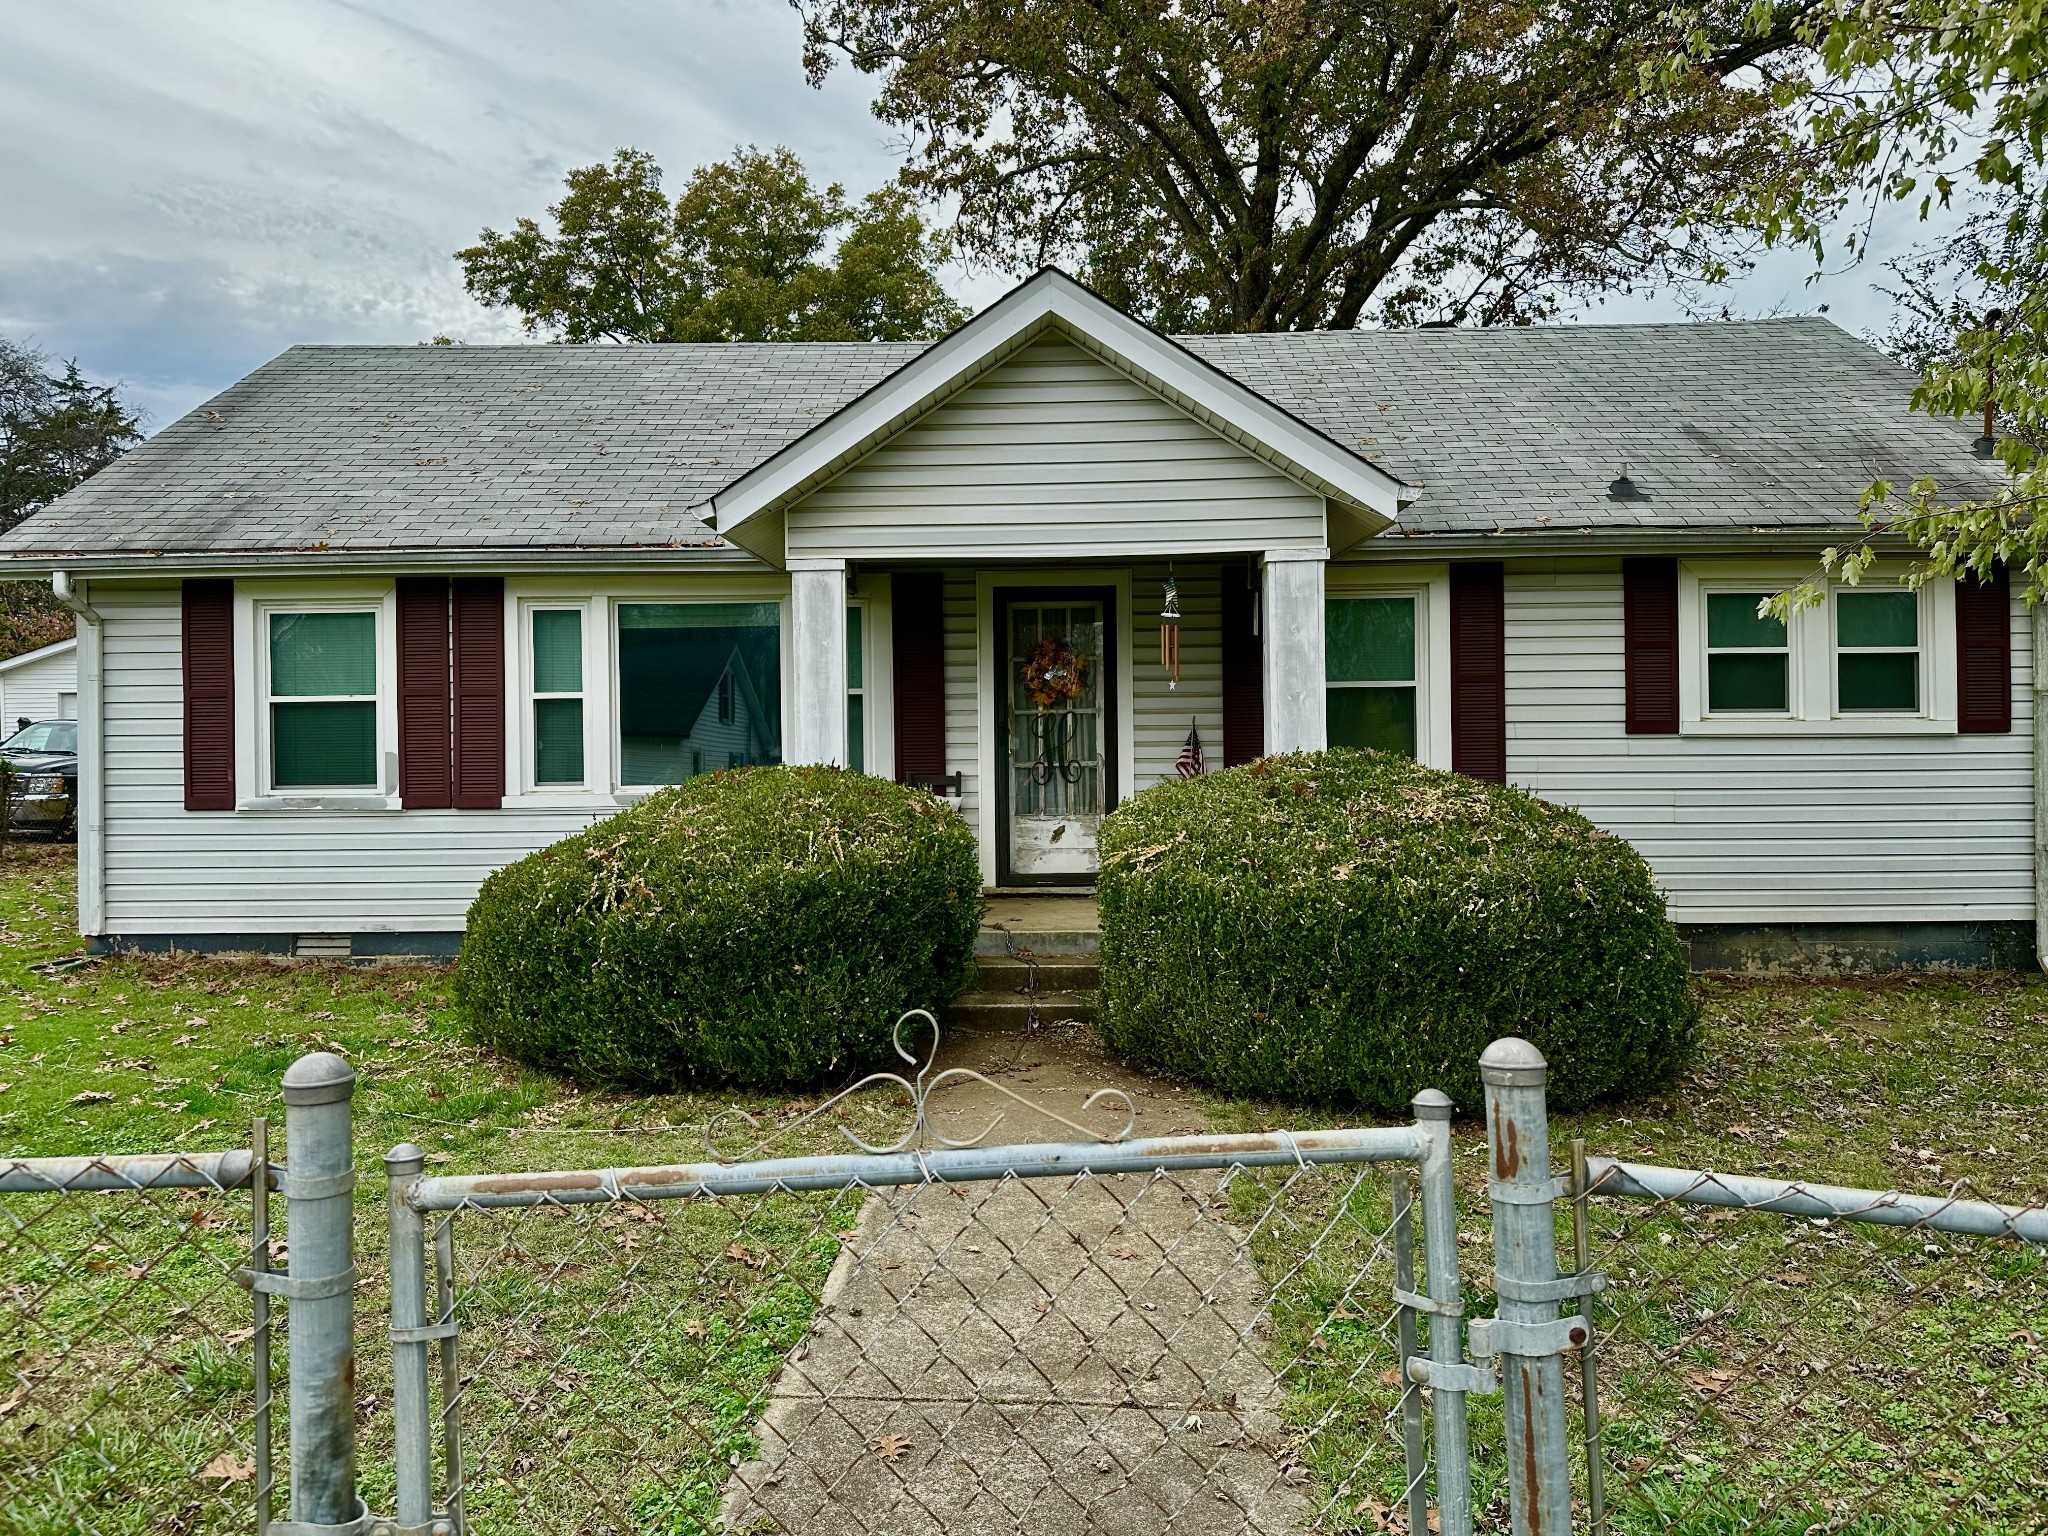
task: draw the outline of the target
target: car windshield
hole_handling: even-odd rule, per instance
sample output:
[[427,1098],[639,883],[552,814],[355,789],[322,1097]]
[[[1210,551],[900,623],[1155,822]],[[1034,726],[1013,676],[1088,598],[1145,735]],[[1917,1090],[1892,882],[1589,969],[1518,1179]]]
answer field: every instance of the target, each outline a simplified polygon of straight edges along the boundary
[[0,751],[24,753],[75,753],[77,749],[77,723],[73,721],[46,721],[29,724],[0,744]]

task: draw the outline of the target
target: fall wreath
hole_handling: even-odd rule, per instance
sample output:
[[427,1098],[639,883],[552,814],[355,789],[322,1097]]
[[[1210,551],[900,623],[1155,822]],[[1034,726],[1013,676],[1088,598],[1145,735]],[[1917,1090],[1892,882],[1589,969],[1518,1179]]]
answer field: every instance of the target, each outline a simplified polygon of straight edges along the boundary
[[1025,686],[1032,701],[1041,708],[1048,708],[1079,697],[1085,686],[1086,660],[1066,641],[1048,638],[1039,642],[1023,665]]

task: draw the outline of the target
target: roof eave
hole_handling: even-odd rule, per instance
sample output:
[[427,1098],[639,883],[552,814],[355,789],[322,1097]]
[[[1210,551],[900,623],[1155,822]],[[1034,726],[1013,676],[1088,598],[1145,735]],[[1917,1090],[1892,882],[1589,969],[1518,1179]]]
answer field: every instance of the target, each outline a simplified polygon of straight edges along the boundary
[[1318,493],[1353,508],[1375,533],[1391,526],[1411,488],[1193,353],[1104,301],[1059,270],[1048,267],[710,499],[713,522],[722,536],[747,546],[746,524],[765,513],[785,508],[1049,332],[1059,331],[1103,362],[1133,378],[1210,428]]

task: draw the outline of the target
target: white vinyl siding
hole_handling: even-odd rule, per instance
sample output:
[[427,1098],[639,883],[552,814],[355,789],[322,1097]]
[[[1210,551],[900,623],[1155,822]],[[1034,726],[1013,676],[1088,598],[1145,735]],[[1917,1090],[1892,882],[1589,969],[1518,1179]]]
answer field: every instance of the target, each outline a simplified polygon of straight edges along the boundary
[[1765,738],[1625,735],[1622,596],[1618,561],[1510,562],[1506,572],[1508,769],[1511,782],[1582,810],[1598,824],[1635,844],[1655,869],[1677,921],[1745,923],[2025,920],[2033,913],[2030,623],[2016,602],[2013,615],[2014,730],[2004,735],[1778,735]]
[[134,587],[95,582],[91,601],[104,617],[106,932],[116,935],[355,933],[459,931],[476,888],[490,871],[587,826],[598,812],[582,810],[279,812],[194,816],[183,811],[180,597],[176,586]]
[[1119,798],[1177,776],[1175,764],[1192,724],[1198,726],[1209,771],[1221,770],[1223,760],[1221,668],[1221,580],[1218,566],[1174,566],[1181,606],[1181,678],[1178,688],[1168,688],[1169,676],[1160,666],[1158,632],[1166,565],[1146,565],[1133,568],[1131,611],[1123,628],[1126,638],[1121,659],[1132,668],[1135,785],[1119,785]]
[[1043,341],[1028,348],[810,495],[787,513],[787,555],[927,559],[966,549],[995,558],[1046,560],[1108,555],[1184,555],[1327,543],[1322,498],[1107,365],[1065,342]]
[[75,643],[67,643],[53,654],[16,658],[16,665],[0,671],[0,738],[13,734],[20,719],[35,721],[76,717],[77,659]]

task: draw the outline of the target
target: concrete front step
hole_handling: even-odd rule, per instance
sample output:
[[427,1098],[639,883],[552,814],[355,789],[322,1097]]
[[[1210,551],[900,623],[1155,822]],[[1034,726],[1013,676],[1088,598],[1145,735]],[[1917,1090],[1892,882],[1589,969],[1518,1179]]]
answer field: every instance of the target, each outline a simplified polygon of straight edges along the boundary
[[1024,948],[1043,956],[1093,956],[1099,951],[1100,929],[1097,905],[1093,897],[997,895],[990,900],[976,944],[976,956],[1006,956]]
[[975,964],[975,990],[996,992],[1021,991],[1033,983],[1039,991],[1087,991],[1099,986],[1099,964],[1094,955],[1047,954],[1032,961],[1004,956],[977,956]]
[[1094,997],[1092,992],[1042,990],[1034,996],[1011,990],[977,989],[960,993],[944,1013],[946,1026],[963,1029],[1022,1031],[1030,1026],[1034,1004],[1040,1026],[1067,1021],[1094,1022]]

